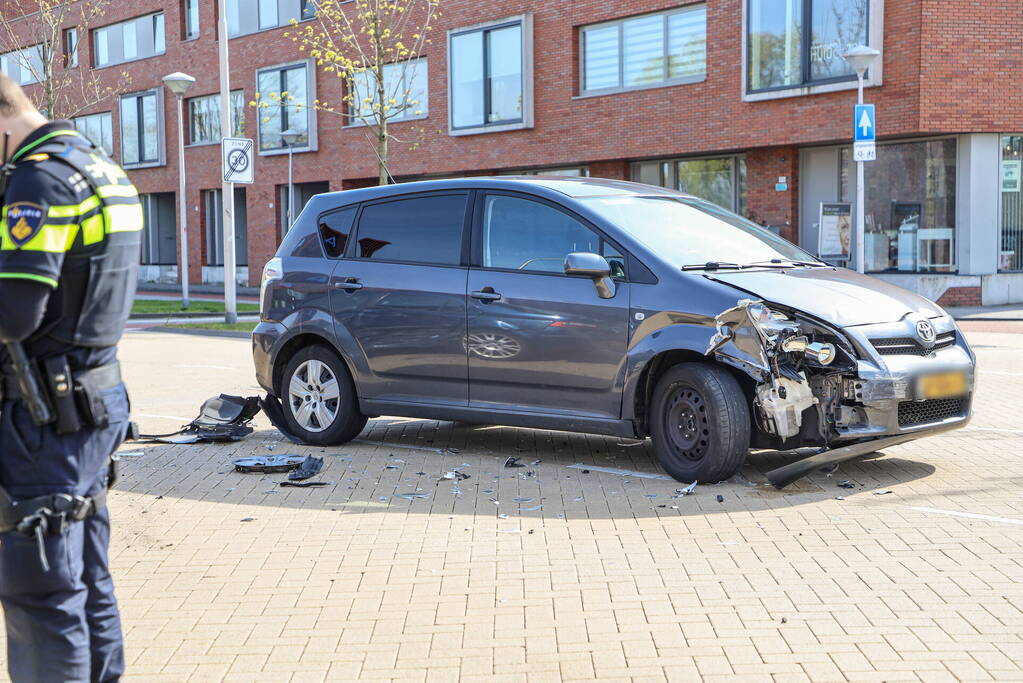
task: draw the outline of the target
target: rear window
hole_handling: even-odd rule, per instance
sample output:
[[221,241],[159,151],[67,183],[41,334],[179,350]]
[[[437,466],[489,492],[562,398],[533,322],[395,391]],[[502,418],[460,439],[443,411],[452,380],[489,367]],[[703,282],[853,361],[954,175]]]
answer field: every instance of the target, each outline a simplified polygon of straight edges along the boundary
[[358,207],[354,206],[320,216],[318,228],[320,240],[327,255],[332,258],[339,258],[344,254],[355,216]]
[[461,262],[462,238],[468,194],[462,193],[413,197],[364,206],[359,223],[356,256],[360,258],[387,261],[397,261],[430,264],[456,265]]

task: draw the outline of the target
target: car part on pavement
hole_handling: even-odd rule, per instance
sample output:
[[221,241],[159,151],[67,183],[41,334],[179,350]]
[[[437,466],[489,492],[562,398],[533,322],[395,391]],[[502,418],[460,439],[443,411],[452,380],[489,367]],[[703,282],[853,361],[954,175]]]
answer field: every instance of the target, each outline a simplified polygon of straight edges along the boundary
[[518,461],[521,459],[518,457],[509,457],[506,461],[504,465],[505,468],[522,468],[526,466]]
[[248,473],[282,473],[298,468],[305,460],[307,456],[297,455],[262,455],[260,456],[250,456],[237,459],[232,462],[237,472]]
[[303,481],[295,481],[288,480],[280,482],[280,487],[297,487],[301,488],[316,487],[324,487],[333,484],[333,482],[313,481],[315,482]]
[[258,397],[242,397],[222,394],[204,402],[197,417],[176,432],[155,435],[139,434],[139,440],[176,444],[191,444],[205,442],[223,442],[240,440],[254,431],[248,424],[260,410],[260,401]]
[[323,464],[323,458],[310,455],[305,458],[299,465],[299,466],[288,474],[288,479],[292,481],[299,481],[307,479],[317,474],[321,471]]

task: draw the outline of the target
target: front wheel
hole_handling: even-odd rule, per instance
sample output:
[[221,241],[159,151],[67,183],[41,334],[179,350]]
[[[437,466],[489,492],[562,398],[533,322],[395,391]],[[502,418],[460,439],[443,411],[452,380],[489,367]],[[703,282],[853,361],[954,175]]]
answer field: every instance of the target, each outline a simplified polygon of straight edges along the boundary
[[316,445],[340,445],[354,439],[366,425],[367,417],[360,412],[354,384],[345,364],[337,354],[324,346],[314,345],[301,350],[289,360],[282,377],[281,396],[287,426],[304,442]]
[[655,453],[664,469],[678,481],[715,483],[731,477],[739,470],[745,460],[750,444],[750,411],[745,395],[735,378],[726,370],[718,366],[701,363],[683,363],[670,368],[659,380],[653,394],[650,415],[650,425]]

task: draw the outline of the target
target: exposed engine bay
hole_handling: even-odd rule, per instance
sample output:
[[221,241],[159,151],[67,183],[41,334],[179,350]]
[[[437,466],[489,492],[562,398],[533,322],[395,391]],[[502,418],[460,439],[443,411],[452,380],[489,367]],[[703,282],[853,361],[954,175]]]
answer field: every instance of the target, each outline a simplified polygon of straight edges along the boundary
[[836,434],[835,425],[842,419],[843,397],[856,378],[856,362],[853,348],[836,331],[804,315],[780,311],[760,301],[740,299],[735,307],[724,311],[716,317],[717,329],[705,353],[743,371],[756,381],[753,404],[761,432],[775,440],[774,447],[786,447],[789,440],[800,437],[798,445],[827,445]]

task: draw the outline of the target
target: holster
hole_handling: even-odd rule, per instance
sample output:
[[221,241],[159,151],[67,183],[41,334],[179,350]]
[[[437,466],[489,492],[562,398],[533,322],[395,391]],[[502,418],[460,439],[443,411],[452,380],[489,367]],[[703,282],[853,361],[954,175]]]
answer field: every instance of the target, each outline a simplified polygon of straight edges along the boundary
[[109,425],[109,416],[101,392],[94,375],[88,372],[74,374],[74,393],[78,406],[79,413],[87,425],[94,428],[104,428]]
[[81,429],[77,404],[75,386],[66,356],[59,356],[43,360],[46,384],[53,403],[56,416],[55,430],[57,434],[64,435],[74,433]]

